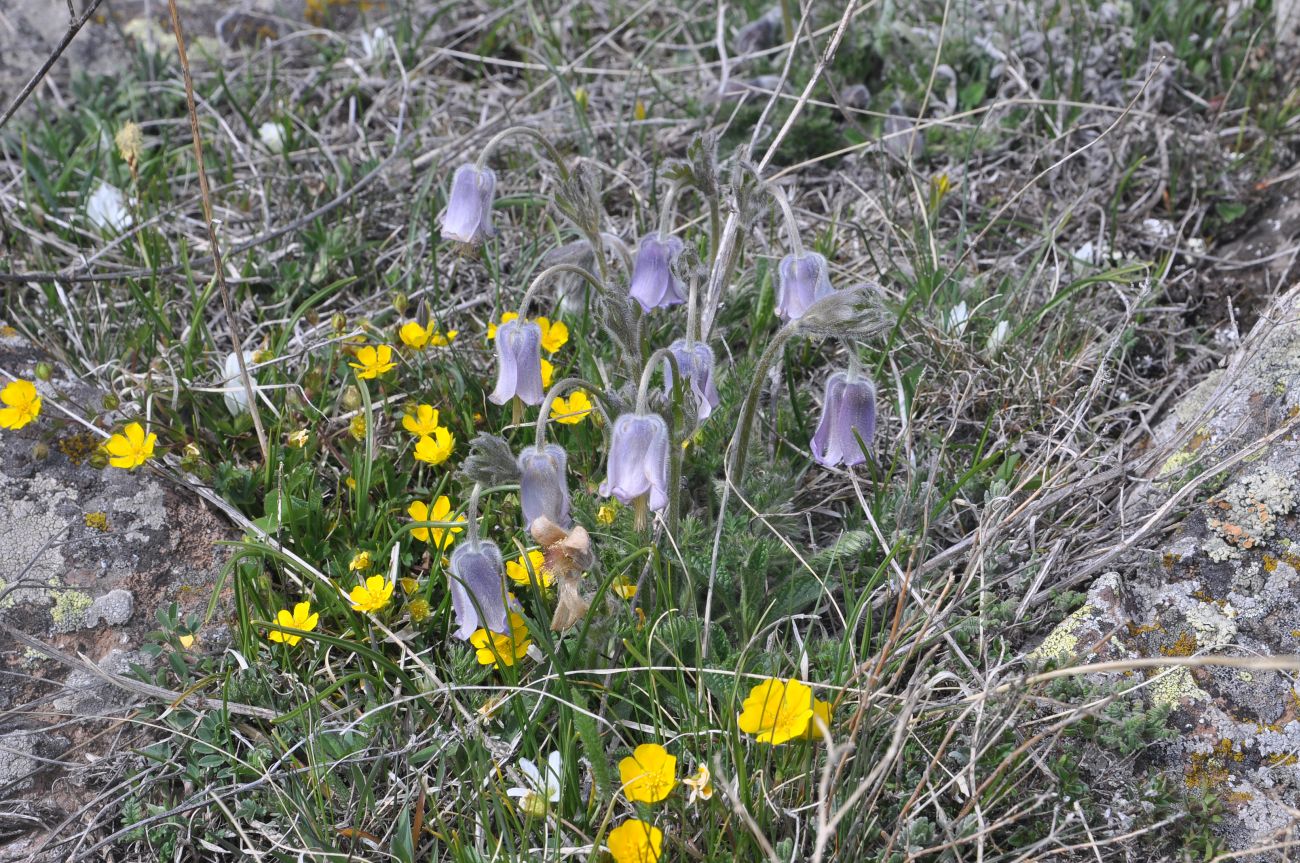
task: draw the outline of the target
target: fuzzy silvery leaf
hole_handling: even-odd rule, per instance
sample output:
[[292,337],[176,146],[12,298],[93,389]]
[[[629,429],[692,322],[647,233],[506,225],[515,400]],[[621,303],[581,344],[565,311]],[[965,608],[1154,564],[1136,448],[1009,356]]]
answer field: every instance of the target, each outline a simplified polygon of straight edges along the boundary
[[[596,266],[596,258],[589,240],[579,239],[551,249],[543,256],[540,266],[542,270],[561,264],[567,264],[577,266],[592,273]],[[554,281],[556,293],[560,299],[562,311],[571,314],[579,314],[585,306],[591,287],[585,278],[572,272],[564,272],[557,275]]]
[[568,179],[560,182],[555,198],[555,203],[560,212],[574,224],[582,233],[593,237],[600,233],[603,220],[603,208],[601,202],[601,191],[599,174],[593,166],[584,162],[573,171]]
[[462,462],[460,472],[470,483],[480,483],[486,487],[516,483],[520,477],[517,461],[508,443],[501,437],[481,431],[469,444],[470,452]]
[[733,46],[737,55],[744,55],[764,50],[773,46],[781,34],[782,26],[782,9],[778,6],[768,10],[760,17],[742,27],[736,35]]
[[834,291],[813,303],[798,320],[797,325],[800,332],[828,337],[869,338],[878,335],[894,326],[894,318],[885,305],[879,286],[872,283],[862,283],[849,288]]

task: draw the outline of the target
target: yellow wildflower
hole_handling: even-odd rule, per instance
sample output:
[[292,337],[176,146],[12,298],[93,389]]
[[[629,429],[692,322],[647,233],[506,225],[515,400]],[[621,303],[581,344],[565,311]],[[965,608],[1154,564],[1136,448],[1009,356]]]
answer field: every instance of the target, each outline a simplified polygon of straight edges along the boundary
[[120,434],[114,434],[103,446],[110,457],[109,462],[110,466],[126,469],[134,469],[153,457],[156,435],[152,433],[146,434],[140,423],[129,423]]
[[372,558],[368,551],[362,550],[354,554],[349,564],[349,572],[363,572],[370,569],[372,565]]
[[526,655],[531,644],[523,617],[517,613],[511,611],[509,618],[511,632],[507,635],[480,628],[471,635],[470,642],[476,650],[477,661],[482,665],[491,665],[495,667],[512,666]]
[[823,740],[822,731],[822,725],[829,732],[831,720],[831,707],[830,702],[814,698],[813,703],[813,713],[803,737],[805,739],[819,741]]
[[624,599],[629,601],[635,597],[637,592],[637,582],[621,577],[619,577],[612,582],[611,589],[619,596]]
[[357,377],[363,379],[374,379],[386,373],[395,367],[392,348],[385,344],[375,346],[364,346],[357,350],[356,355],[357,362],[348,364],[357,371]]
[[609,832],[606,842],[609,850],[617,863],[657,863],[662,853],[663,835],[662,831],[650,823],[637,819],[628,819]]
[[446,427],[437,427],[431,436],[423,436],[417,441],[414,452],[414,459],[433,465],[437,465],[447,460],[454,449],[455,438]]
[[610,502],[600,506],[596,516],[596,520],[599,524],[607,526],[612,524],[616,519],[619,507],[615,501],[611,500]]
[[634,110],[634,119],[638,121],[644,121],[647,117],[647,109],[645,103],[639,99],[635,101]]
[[497,329],[500,325],[517,319],[519,315],[515,312],[507,312],[502,315],[500,322],[489,322],[488,329],[488,340],[495,340]]
[[349,426],[349,433],[356,441],[364,441],[366,437],[367,427],[367,419],[365,414],[357,414],[351,420]]
[[534,320],[541,331],[541,346],[546,352],[553,354],[569,341],[569,331],[566,324],[561,321],[551,322],[547,317],[539,317]]
[[550,588],[554,583],[554,574],[544,568],[544,553],[538,550],[532,550],[526,553],[527,563],[522,559],[507,561],[505,565],[507,576],[518,585],[527,586],[533,582],[534,573],[537,584],[544,588]]
[[417,437],[431,435],[439,427],[439,411],[428,404],[417,404],[414,413],[409,413],[404,416],[402,422],[403,428]]
[[431,613],[431,608],[429,602],[421,598],[412,599],[408,604],[408,609],[410,616],[412,622],[417,624],[428,618]]
[[698,800],[707,801],[713,796],[710,771],[706,765],[700,763],[695,774],[682,780],[690,790],[687,803],[694,803]]
[[[445,522],[452,521],[463,523],[467,520],[463,514],[451,519],[452,508],[448,497],[444,495],[438,497],[431,506],[421,501],[414,501],[406,511],[415,522]],[[449,548],[454,540],[454,535],[462,532],[463,528],[457,527],[418,527],[412,529],[411,534],[417,540],[428,542],[443,551]]]
[[561,424],[576,424],[582,422],[591,412],[593,407],[588,394],[583,390],[579,389],[572,392],[568,398],[558,397],[553,401],[550,417]]
[[383,575],[375,575],[367,578],[364,583],[353,588],[349,594],[353,609],[362,612],[376,612],[384,608],[388,603],[394,590],[395,583],[387,580]]
[[196,641],[196,635],[189,633],[188,633],[178,635],[178,641],[184,649],[190,649]]
[[0,391],[0,401],[4,406],[0,411],[0,428],[17,430],[21,428],[37,418],[41,409],[41,399],[33,383],[22,380],[13,380]]
[[549,388],[552,382],[554,373],[554,365],[544,358],[540,360],[541,372],[541,377],[543,389]]
[[421,326],[417,321],[408,321],[400,327],[398,335],[401,341],[410,348],[417,350],[423,350],[428,347],[440,347],[449,345],[458,334],[458,330],[450,330],[444,333],[436,329],[435,325],[432,321],[426,326]]
[[740,730],[755,737],[758,742],[779,745],[794,739],[803,737],[814,714],[812,690],[808,686],[797,680],[767,679],[754,687],[744,702],[738,720]]
[[[295,604],[292,612],[286,609],[278,610],[276,621],[279,627],[308,631],[314,630],[318,622],[318,613],[311,612],[309,600]],[[289,633],[279,628],[272,628],[267,634],[268,640],[278,643],[282,642],[292,647],[298,644],[302,640],[300,635]]]
[[677,758],[669,754],[663,746],[654,743],[638,745],[632,755],[620,760],[619,769],[624,795],[632,802],[655,803],[666,798],[676,785],[675,767]]
[[300,448],[304,448],[310,440],[310,434],[307,428],[302,428],[291,432],[287,436],[287,442],[291,445]]

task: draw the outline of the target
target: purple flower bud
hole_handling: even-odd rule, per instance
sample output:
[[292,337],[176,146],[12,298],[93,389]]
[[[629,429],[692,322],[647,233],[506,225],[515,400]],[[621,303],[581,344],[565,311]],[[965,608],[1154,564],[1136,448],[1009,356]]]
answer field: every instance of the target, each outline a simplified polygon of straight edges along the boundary
[[683,303],[685,299],[680,280],[672,273],[672,266],[685,247],[680,237],[656,233],[646,234],[640,241],[631,278],[630,295],[639,302],[644,311]]
[[[869,379],[839,371],[830,375],[826,385],[822,416],[811,442],[811,449],[816,462],[828,467],[839,465],[851,466],[865,462],[864,447],[870,447],[876,423],[876,388]],[[862,445],[857,441],[860,436]]]
[[[702,423],[720,403],[720,397],[714,381],[714,356],[712,350],[704,342],[688,342],[682,338],[671,344],[668,349],[675,359],[682,375],[688,383],[696,401],[697,421]],[[670,399],[674,383],[671,363],[666,374],[666,388]]]
[[454,636],[463,640],[468,639],[473,632],[482,627],[505,635],[509,632],[502,556],[497,546],[491,542],[474,540],[460,544],[452,551],[449,568],[449,582],[454,612],[458,626]]
[[567,453],[559,445],[551,444],[543,447],[536,446],[526,447],[518,456],[517,463],[520,473],[520,494],[524,521],[526,530],[539,517],[544,516],[561,527],[568,528],[572,523],[570,516],[570,498],[566,476]]
[[495,233],[492,221],[492,207],[496,180],[495,173],[489,168],[478,169],[473,163],[460,166],[455,172],[447,205],[440,217],[441,233],[442,238],[468,244],[478,244]]
[[668,474],[669,435],[666,423],[660,415],[631,413],[619,416],[614,423],[608,459],[608,476],[598,490],[603,497],[613,496],[626,505],[630,505],[643,495],[649,494],[648,506],[650,510],[660,510],[668,504],[667,478]]
[[807,252],[799,257],[791,254],[784,257],[779,266],[776,312],[784,321],[799,319],[815,301],[833,293],[828,273],[828,263],[823,255],[813,252]]
[[495,388],[488,400],[501,406],[517,396],[523,403],[530,405],[540,404],[543,397],[540,350],[541,332],[537,323],[515,319],[502,324],[497,329],[495,340],[498,364],[498,374]]

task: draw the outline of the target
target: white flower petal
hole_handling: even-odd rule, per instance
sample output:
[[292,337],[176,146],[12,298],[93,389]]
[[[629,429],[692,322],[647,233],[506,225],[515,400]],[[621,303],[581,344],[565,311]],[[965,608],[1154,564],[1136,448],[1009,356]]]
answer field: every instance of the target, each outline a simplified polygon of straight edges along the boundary
[[127,207],[127,202],[122,192],[114,186],[101,181],[87,202],[86,215],[93,225],[101,230],[120,233],[132,225],[132,216]]

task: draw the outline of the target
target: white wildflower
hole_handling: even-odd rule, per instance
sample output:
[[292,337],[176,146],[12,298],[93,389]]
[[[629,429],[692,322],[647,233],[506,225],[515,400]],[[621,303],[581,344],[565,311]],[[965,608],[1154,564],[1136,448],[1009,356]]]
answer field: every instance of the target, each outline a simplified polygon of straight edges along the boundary
[[280,122],[270,121],[260,125],[258,134],[263,145],[271,152],[277,154],[282,153],[285,147],[284,128]]
[[101,230],[120,234],[132,225],[133,217],[128,208],[126,199],[122,192],[114,186],[101,181],[87,202],[86,216],[94,226]]
[[518,805],[521,811],[534,816],[544,815],[549,804],[558,804],[560,797],[560,783],[562,772],[562,760],[559,751],[552,751],[543,765],[542,771],[531,759],[521,758],[518,763],[519,769],[524,778],[526,785],[522,787],[514,787],[507,790],[507,795],[519,799]]

